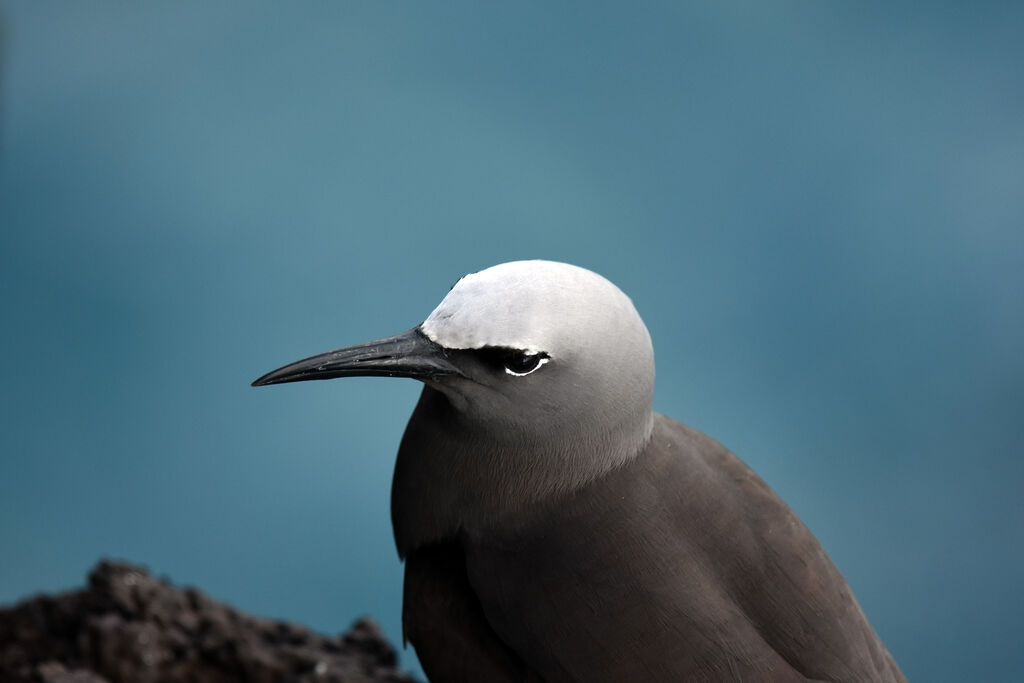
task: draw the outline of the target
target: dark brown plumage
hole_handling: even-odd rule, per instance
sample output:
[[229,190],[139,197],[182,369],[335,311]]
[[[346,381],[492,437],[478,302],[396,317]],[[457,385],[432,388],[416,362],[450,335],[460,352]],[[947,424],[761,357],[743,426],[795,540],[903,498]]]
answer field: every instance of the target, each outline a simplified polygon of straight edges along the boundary
[[511,530],[497,530],[476,541],[464,535],[410,550],[407,557],[404,617],[406,631],[431,681],[689,681],[904,681],[896,664],[871,627],[841,575],[809,531],[757,475],[711,438],[662,416],[657,416],[651,441],[637,458],[565,497],[536,507]]

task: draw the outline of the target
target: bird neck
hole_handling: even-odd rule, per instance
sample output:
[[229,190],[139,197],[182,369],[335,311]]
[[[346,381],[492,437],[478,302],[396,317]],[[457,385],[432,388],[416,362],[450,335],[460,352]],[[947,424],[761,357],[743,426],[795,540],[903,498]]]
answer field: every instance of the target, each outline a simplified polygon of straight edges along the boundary
[[560,438],[534,443],[522,439],[503,440],[471,423],[449,403],[444,395],[428,386],[424,390],[406,429],[398,455],[392,487],[392,518],[398,552],[403,557],[414,548],[464,533],[474,536],[499,528],[508,529],[527,522],[542,509],[634,459],[650,438],[654,415],[648,410],[631,424],[583,435],[568,428]]

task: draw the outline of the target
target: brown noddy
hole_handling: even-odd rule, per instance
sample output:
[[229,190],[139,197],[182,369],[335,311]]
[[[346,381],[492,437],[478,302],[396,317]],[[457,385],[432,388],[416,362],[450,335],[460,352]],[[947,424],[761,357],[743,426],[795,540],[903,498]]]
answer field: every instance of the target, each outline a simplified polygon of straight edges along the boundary
[[366,375],[416,378],[426,384],[401,441],[393,482],[392,517],[398,552],[405,561],[403,627],[430,680],[439,682],[834,681],[905,681],[896,663],[870,625],[847,584],[815,538],[783,501],[743,462],[706,435],[652,411],[654,360],[649,333],[629,298],[602,276],[575,266],[545,261],[505,263],[462,278],[421,325],[403,334],[314,356],[263,375],[254,385]]

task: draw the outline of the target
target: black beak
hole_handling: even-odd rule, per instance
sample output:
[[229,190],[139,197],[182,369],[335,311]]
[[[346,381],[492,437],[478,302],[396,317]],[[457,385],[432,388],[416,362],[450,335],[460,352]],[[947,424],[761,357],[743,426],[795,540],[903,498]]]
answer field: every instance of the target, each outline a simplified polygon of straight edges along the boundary
[[417,327],[400,335],[334,350],[291,363],[264,375],[253,382],[251,386],[260,386],[301,381],[330,379],[339,377],[372,376],[407,377],[422,380],[451,375],[462,375],[461,371],[449,361],[445,349],[428,338]]

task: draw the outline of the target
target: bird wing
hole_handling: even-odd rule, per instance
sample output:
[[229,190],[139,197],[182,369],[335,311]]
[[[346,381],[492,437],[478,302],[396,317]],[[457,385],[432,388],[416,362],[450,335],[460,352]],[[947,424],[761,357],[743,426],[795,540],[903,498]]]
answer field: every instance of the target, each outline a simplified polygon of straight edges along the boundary
[[681,460],[706,472],[696,481],[708,495],[698,499],[701,508],[713,510],[715,518],[703,526],[703,533],[694,532],[692,525],[685,525],[699,539],[704,557],[715,566],[731,599],[772,650],[808,679],[834,681],[906,681],[889,652],[873,629],[844,578],[809,529],[760,477],[729,451],[700,432],[663,418],[666,422],[665,438],[683,446],[688,455]]
[[422,665],[430,680],[451,683],[522,683],[541,680],[524,665],[521,659],[496,636],[467,580],[463,551],[458,541],[449,541],[418,548],[406,558],[403,606],[403,631],[405,639],[413,644]]
[[468,582],[480,601],[485,621],[502,642],[547,681],[810,681],[903,681],[902,675],[866,620],[843,579],[814,538],[792,512],[752,471],[720,445],[702,434],[659,416],[651,443],[636,461],[615,471],[554,505],[536,508],[535,518],[514,529],[464,541]]
[[[695,430],[662,417],[663,428],[657,433],[666,446],[661,451],[682,456],[670,461],[681,474],[673,479],[682,483],[690,502],[676,507],[676,524],[696,542],[701,557],[714,568],[732,602],[772,650],[797,672],[811,680],[842,681],[906,681],[885,645],[869,624],[846,580],[804,523],[757,474],[715,440]],[[710,516],[697,526],[688,520],[701,511]],[[687,481],[682,468],[693,470],[697,476]]]

